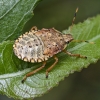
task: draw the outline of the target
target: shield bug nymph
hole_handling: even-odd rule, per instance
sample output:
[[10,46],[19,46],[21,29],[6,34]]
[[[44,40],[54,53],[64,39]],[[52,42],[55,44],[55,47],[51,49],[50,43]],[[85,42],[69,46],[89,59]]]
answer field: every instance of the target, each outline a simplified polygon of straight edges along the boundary
[[[19,38],[15,40],[15,42],[13,46],[14,52],[15,54],[18,58],[27,62],[35,63],[36,62],[43,62],[42,66],[33,71],[26,74],[22,81],[22,84],[26,79],[26,78],[34,74],[45,67],[46,62],[49,58],[53,57],[55,60],[55,61],[46,71],[46,78],[48,78],[48,74],[51,70],[56,64],[58,62],[58,58],[55,56],[60,52],[64,52],[69,55],[72,56],[74,56],[82,58],[86,58],[86,56],[82,56],[79,54],[73,54],[69,52],[66,50],[65,49],[69,43],[73,40],[73,38],[71,34],[63,34],[59,31],[54,28],[46,29],[44,28],[40,30],[37,29],[37,27],[32,27],[30,31],[20,36],[19,37]],[[75,15],[72,22],[72,27],[76,16],[76,14],[78,10],[78,9],[77,7],[75,14]]]

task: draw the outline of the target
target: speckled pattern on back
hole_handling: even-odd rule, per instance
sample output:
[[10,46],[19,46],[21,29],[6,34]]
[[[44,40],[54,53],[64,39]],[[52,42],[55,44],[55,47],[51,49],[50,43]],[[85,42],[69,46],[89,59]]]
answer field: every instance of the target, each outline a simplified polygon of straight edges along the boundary
[[36,62],[40,62],[48,60],[48,58],[49,58],[60,52],[65,49],[66,45],[67,47],[67,42],[68,42],[73,39],[71,35],[69,34],[64,34],[64,35],[60,32],[53,28],[49,29],[46,29],[44,28],[40,30],[36,30],[32,29],[28,32],[27,32],[19,37],[16,41],[15,39],[15,42],[13,46],[14,52],[17,57],[18,55],[18,58],[23,60],[27,62],[32,62],[32,63]]

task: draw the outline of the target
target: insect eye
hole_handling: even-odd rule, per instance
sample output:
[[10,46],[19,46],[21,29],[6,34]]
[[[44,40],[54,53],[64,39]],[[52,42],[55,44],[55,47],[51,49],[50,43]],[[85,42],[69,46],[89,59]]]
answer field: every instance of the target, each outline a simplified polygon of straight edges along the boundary
[[70,41],[67,41],[66,44],[69,44]]

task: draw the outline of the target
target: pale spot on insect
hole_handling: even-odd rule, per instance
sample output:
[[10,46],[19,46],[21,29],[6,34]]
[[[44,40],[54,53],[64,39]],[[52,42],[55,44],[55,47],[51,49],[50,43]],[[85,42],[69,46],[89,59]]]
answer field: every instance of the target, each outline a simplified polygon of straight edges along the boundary
[[52,45],[56,45],[56,42],[53,42]]
[[28,61],[28,59],[26,57],[22,60],[27,61]]
[[33,63],[36,61],[32,58],[31,61]]
[[18,58],[21,59],[22,58],[21,55],[18,55]]

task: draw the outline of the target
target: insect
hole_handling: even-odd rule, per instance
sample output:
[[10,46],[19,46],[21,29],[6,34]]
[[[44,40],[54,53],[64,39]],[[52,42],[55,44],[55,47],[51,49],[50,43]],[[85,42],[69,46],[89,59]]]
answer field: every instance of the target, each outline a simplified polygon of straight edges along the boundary
[[[87,58],[86,56],[82,56],[79,54],[73,54],[69,52],[66,50],[65,49],[69,43],[73,40],[73,38],[71,34],[63,34],[59,31],[54,28],[46,29],[44,28],[40,30],[38,30],[36,26],[34,27],[32,27],[30,31],[20,36],[19,37],[19,38],[15,40],[15,42],[13,46],[13,49],[15,54],[18,58],[27,62],[35,63],[36,62],[43,62],[42,66],[41,66],[35,70],[33,70],[33,71],[26,74],[22,81],[22,84],[27,78],[28,77],[34,74],[44,68],[46,64],[46,62],[49,58],[53,57],[55,60],[55,61],[46,71],[46,78],[48,78],[48,74],[51,70],[56,64],[58,62],[58,58],[55,56],[60,52],[64,52],[69,55],[72,56],[74,56],[82,58]],[[77,7],[72,23],[72,27],[74,22],[76,16],[77,10],[78,12],[78,8]]]

